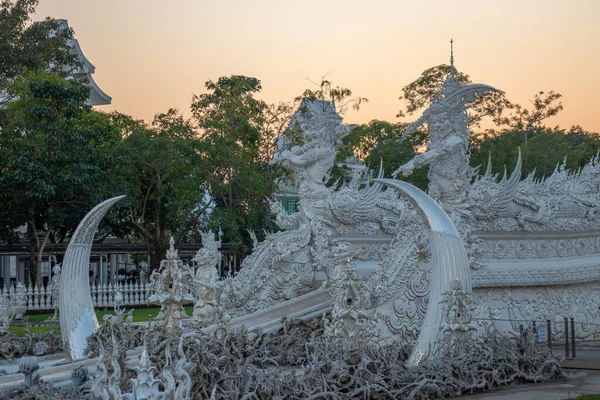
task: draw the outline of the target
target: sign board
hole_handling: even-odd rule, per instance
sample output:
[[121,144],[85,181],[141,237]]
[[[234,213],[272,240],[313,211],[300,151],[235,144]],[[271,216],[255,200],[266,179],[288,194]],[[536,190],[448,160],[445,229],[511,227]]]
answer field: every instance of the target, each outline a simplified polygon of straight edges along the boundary
[[545,326],[538,326],[536,328],[537,343],[547,342],[548,338],[548,334],[547,329]]

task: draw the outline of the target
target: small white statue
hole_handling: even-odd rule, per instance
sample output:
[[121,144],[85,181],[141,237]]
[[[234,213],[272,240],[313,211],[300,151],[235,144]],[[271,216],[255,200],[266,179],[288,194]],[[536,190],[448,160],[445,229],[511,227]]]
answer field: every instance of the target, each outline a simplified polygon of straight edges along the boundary
[[13,305],[10,301],[5,294],[0,294],[0,333],[5,333],[8,329],[11,321],[14,315],[14,309]]
[[216,267],[221,261],[221,254],[219,250],[222,242],[222,237],[223,233],[219,229],[219,240],[215,240],[215,236],[213,232],[201,232],[202,241],[203,247],[197,251],[193,259],[191,260],[194,266],[197,267],[196,274],[196,279],[199,283],[211,286],[215,285],[219,277],[219,273]]
[[48,320],[54,320],[58,319],[59,304],[60,286],[61,268],[61,264],[56,264],[52,270],[53,274],[50,285],[52,298],[52,306],[54,310],[54,315]]
[[17,282],[16,287],[14,294],[14,310],[15,314],[14,319],[23,319],[26,312],[27,312],[26,295],[26,290],[25,285],[21,282]]
[[221,288],[221,282],[219,282],[219,273],[216,267],[221,261],[221,255],[219,248],[222,242],[222,231],[219,229],[219,238],[217,241],[213,232],[201,232],[203,248],[199,249],[192,260],[194,266],[197,266],[195,277],[196,295],[196,302],[194,306],[193,319],[203,325],[209,325],[224,319],[229,320],[228,316],[224,314],[222,309],[219,305],[219,300]]
[[151,304],[161,304],[161,310],[155,320],[162,321],[162,327],[172,332],[180,332],[182,327],[181,319],[187,317],[183,306],[192,303],[193,299],[190,293],[189,293],[193,286],[193,270],[179,259],[178,253],[174,246],[174,241],[171,236],[169,250],[167,250],[166,259],[161,261],[159,270],[153,272],[150,278],[150,285],[153,289],[153,293],[147,301]]

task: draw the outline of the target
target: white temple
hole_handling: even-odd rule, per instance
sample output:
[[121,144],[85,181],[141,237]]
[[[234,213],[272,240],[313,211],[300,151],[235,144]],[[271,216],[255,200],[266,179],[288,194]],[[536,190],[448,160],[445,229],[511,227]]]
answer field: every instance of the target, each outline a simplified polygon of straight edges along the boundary
[[[82,51],[79,43],[77,39],[73,38],[67,43],[71,48],[70,52],[78,57],[82,64],[82,68],[79,72],[83,72],[87,74],[89,82],[88,83],[90,87],[90,94],[86,104],[92,106],[98,106],[111,104],[111,97],[108,95],[97,85],[92,76],[95,72],[95,67],[85,56]],[[67,20],[63,19],[57,20],[64,29],[68,29],[69,27]]]
[[[88,80],[88,84],[90,88],[90,94],[87,100],[87,104],[91,106],[99,106],[111,104],[112,98],[103,91],[96,83],[92,76],[95,72],[95,67],[85,56],[82,51],[79,43],[77,39],[73,38],[66,43],[70,46],[70,52],[72,55],[76,55],[81,62],[82,66],[78,73],[83,73],[87,74]],[[57,21],[63,29],[70,29],[67,20],[63,19],[58,19]],[[0,92],[0,102],[5,96]]]

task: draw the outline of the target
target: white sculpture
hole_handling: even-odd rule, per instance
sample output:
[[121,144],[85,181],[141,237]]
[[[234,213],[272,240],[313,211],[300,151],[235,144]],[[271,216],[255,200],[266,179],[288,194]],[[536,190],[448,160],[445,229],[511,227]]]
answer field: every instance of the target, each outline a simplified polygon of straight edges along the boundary
[[8,297],[4,292],[0,296],[0,333],[5,333],[8,329],[11,321],[14,316],[14,308]]
[[426,152],[418,155],[394,172],[393,177],[400,173],[404,176],[410,175],[414,169],[426,165],[430,165],[428,176],[429,180],[429,187],[428,194],[442,206],[447,213],[462,212],[468,207],[466,201],[472,175],[472,170],[469,164],[468,150],[469,134],[466,122],[468,118],[467,110],[469,102],[473,101],[487,92],[498,90],[488,85],[475,84],[461,86],[457,79],[453,56],[451,54],[451,61],[450,72],[443,85],[442,92],[435,97],[433,103],[426,109],[421,117],[407,127],[405,135],[409,135],[415,132],[423,123],[427,122],[430,140]]
[[59,303],[60,284],[61,268],[61,264],[57,264],[52,268],[53,275],[51,280],[51,284],[52,306],[54,310],[54,315],[48,319],[50,320],[54,320],[58,319]]
[[222,232],[219,230],[219,241],[215,240],[215,235],[211,232],[201,232],[203,248],[199,249],[192,261],[197,268],[194,283],[196,299],[193,312],[193,320],[203,326],[207,326],[221,321],[226,322],[230,319],[229,315],[225,313],[219,303],[222,282],[219,281],[219,272],[215,266],[219,264],[221,260],[221,254],[219,250],[221,243]]
[[109,376],[105,363],[106,354],[101,343],[100,346],[100,355],[97,366],[99,372],[91,386],[91,398],[99,400],[111,399],[120,400],[136,400],[140,399],[151,400],[189,400],[192,381],[184,367],[187,361],[182,345],[183,337],[179,341],[178,351],[179,359],[176,364],[172,366],[170,346],[168,342],[165,350],[167,362],[164,369],[159,372],[150,359],[145,342],[138,366],[134,368],[137,377],[130,379],[131,393],[122,393],[120,385],[122,377],[121,368],[118,361],[118,353],[116,343],[113,342],[113,350],[110,361],[112,368],[112,372]]
[[222,232],[219,230],[219,241],[215,240],[213,232],[202,232],[201,234],[203,247],[198,250],[192,260],[194,267],[197,267],[196,272],[196,280],[200,283],[209,286],[214,286],[219,278],[219,273],[216,267],[221,262],[221,252],[219,251],[222,241]]
[[289,216],[280,204],[272,203],[271,209],[282,232],[267,235],[266,239],[255,248],[253,254],[244,260],[241,270],[235,278],[226,280],[224,284],[222,303],[227,308],[243,308],[243,312],[257,310],[296,296],[303,291],[310,290],[314,280],[315,271],[324,270],[321,264],[322,252],[328,247],[319,245],[320,238],[333,235],[344,230],[357,228],[367,231],[384,232],[387,221],[384,216],[392,207],[377,202],[385,203],[380,195],[382,186],[377,184],[360,187],[362,177],[357,175],[347,184],[337,191],[327,187],[328,174],[335,162],[335,148],[339,141],[352,130],[353,126],[344,125],[331,102],[320,100],[305,100],[292,118],[289,130],[300,131],[303,144],[289,148],[279,148],[271,162],[288,166],[292,169],[300,198],[298,212]]
[[338,265],[335,280],[331,279],[332,288],[335,292],[335,303],[330,316],[324,316],[324,335],[334,351],[339,352],[338,357],[358,357],[376,348],[379,340],[379,330],[377,326],[377,318],[374,312],[365,308],[367,305],[361,292],[361,280],[350,260],[346,245],[341,245],[339,250],[337,260],[342,261]]
[[62,265],[59,294],[59,313],[61,333],[65,351],[72,360],[77,360],[85,357],[84,351],[87,346],[87,337],[98,330],[98,324],[91,297],[88,268],[93,238],[101,220],[110,207],[125,196],[118,196],[102,202],[90,211],[79,224],[68,245]]
[[172,236],[170,239],[170,246],[166,253],[166,259],[161,261],[160,266],[158,271],[154,271],[150,277],[150,283],[153,289],[153,293],[147,301],[151,304],[158,304],[162,307],[155,320],[162,321],[162,327],[166,330],[174,334],[180,332],[182,328],[181,319],[188,317],[183,306],[193,303],[193,297],[191,293],[193,289],[194,274],[192,269],[180,260],[177,251],[174,247],[174,240]]

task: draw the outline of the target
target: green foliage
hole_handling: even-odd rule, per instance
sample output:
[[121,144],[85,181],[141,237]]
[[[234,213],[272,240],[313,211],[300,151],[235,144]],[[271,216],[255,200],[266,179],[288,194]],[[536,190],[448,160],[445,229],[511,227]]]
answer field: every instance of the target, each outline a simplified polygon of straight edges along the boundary
[[[508,130],[500,134],[492,136],[488,135],[472,140],[471,145],[471,165],[487,167],[488,157],[491,157],[493,173],[501,173],[506,166],[508,173],[512,172],[517,159],[518,150],[520,146],[523,160],[527,160],[527,164],[522,165],[523,177],[535,171],[535,177],[546,177],[552,174],[559,163],[562,163],[566,158],[566,167],[574,171],[584,166],[594,156],[600,151],[600,142],[598,134],[583,131],[580,127],[573,127],[568,131],[555,128],[542,128],[526,133]],[[528,144],[526,148],[524,145],[526,136]]]
[[[443,64],[424,70],[419,78],[402,88],[403,95],[398,98],[406,101],[406,111],[402,110],[398,112],[397,117],[404,117],[406,114],[411,115],[430,104],[434,99],[441,92],[443,84],[450,71],[451,66]],[[500,125],[504,123],[505,115],[505,111],[512,108],[513,104],[506,99],[504,92],[500,91],[498,92],[488,93],[471,104],[470,111],[469,127],[473,129],[480,127],[481,121],[488,116],[496,125]],[[456,78],[458,82],[464,85],[472,83],[470,76],[460,72],[456,72]]]
[[[118,131],[113,128],[108,117],[104,114],[92,111],[85,104],[89,88],[78,83],[67,81],[55,75],[43,72],[38,72],[19,77],[10,86],[19,97],[8,104],[4,110],[6,118],[0,126],[0,185],[3,189],[0,195],[0,202],[3,206],[0,212],[0,235],[5,239],[14,238],[14,230],[26,222],[31,246],[29,254],[40,253],[49,240],[60,241],[70,234],[87,211],[111,191],[106,182],[115,162],[108,151],[119,138]],[[38,278],[39,266],[32,268],[32,278]],[[38,233],[42,234],[43,240],[39,239]]]
[[347,88],[336,86],[332,86],[332,83],[323,76],[319,85],[311,81],[318,89],[306,89],[301,96],[299,96],[294,99],[296,103],[300,103],[303,99],[314,100],[318,99],[322,100],[333,101],[337,112],[340,114],[344,114],[347,110],[348,106],[351,104],[353,109],[357,111],[360,109],[361,104],[368,103],[368,99],[364,97],[352,97],[352,91]]
[[[416,154],[415,149],[422,147],[427,136],[423,131],[406,138],[402,136],[406,128],[406,123],[392,123],[384,121],[374,120],[367,124],[361,125],[356,128],[342,140],[343,146],[338,152],[336,161],[340,163],[355,155],[363,160],[368,168],[376,174],[382,166],[385,177],[391,177],[391,173],[408,161]],[[427,187],[427,169],[419,169],[406,180],[424,189]],[[332,175],[336,174],[335,170]]]
[[204,183],[208,171],[200,150],[201,144],[189,122],[182,117],[174,108],[165,113],[157,115],[150,126],[125,115],[116,113],[111,115],[113,123],[120,129],[123,140],[112,150],[120,162],[115,179],[120,192],[127,195],[113,214],[109,216],[115,231],[145,243],[149,253],[151,267],[156,268],[164,256],[169,236],[174,236],[177,244],[187,240],[189,234],[196,231],[206,215],[210,202],[206,197],[206,187]]
[[[541,91],[535,95],[530,109],[506,100],[504,92],[489,93],[470,104],[469,115],[471,165],[485,167],[490,156],[494,173],[501,173],[505,166],[510,174],[516,162],[519,147],[521,148],[523,161],[523,173],[527,174],[535,170],[538,177],[551,175],[557,164],[567,156],[567,167],[575,169],[585,164],[598,150],[600,143],[595,135],[585,132],[580,127],[575,127],[569,132],[555,128],[550,128],[544,125],[547,119],[559,113],[563,108],[559,93]],[[425,70],[420,77],[402,89],[403,94],[400,98],[406,100],[406,113],[413,114],[431,103],[441,91],[443,83],[450,72],[450,65],[440,65]],[[481,123],[488,116],[497,128],[482,132],[478,130]],[[457,72],[456,76],[461,85],[472,83],[468,75]],[[404,116],[405,112],[401,110],[397,116]]]
[[270,223],[267,198],[271,196],[276,186],[275,181],[280,172],[278,168],[268,164],[274,150],[274,140],[285,125],[285,116],[291,109],[290,105],[269,106],[264,102],[253,97],[261,88],[260,80],[254,78],[234,75],[219,78],[217,82],[209,81],[205,84],[208,92],[194,97],[191,107],[196,125],[200,129],[202,158],[210,173],[207,177],[207,188],[216,205],[213,215],[212,229],[216,229],[218,224],[222,226],[226,241],[236,244],[251,243],[247,232],[249,228],[259,232],[268,227]]
[[[62,77],[74,77],[74,72],[81,62],[71,53],[66,42],[74,36],[71,30],[62,28],[58,22],[52,19],[30,24],[30,15],[34,12],[38,2],[37,0],[3,0],[0,4],[0,92],[4,91],[8,96],[5,102],[13,99],[16,94],[10,86],[12,81],[17,77],[27,71],[47,71]],[[78,79],[84,79],[80,75]]]

